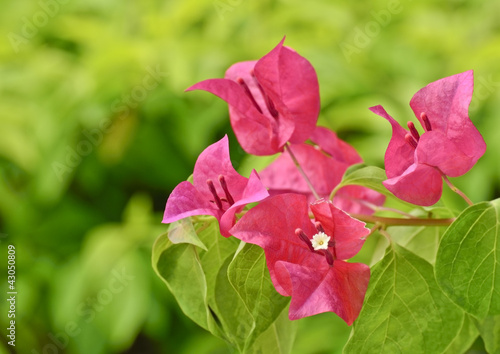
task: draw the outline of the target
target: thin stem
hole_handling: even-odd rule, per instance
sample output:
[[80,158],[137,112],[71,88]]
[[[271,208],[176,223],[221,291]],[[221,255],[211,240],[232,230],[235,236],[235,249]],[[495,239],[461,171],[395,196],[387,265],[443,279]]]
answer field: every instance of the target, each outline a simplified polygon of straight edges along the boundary
[[370,229],[370,233],[366,236],[361,239],[365,240],[370,236],[375,233],[375,232],[380,230],[383,229],[383,225],[379,223],[375,223],[373,227]]
[[392,239],[389,233],[384,229],[379,229],[378,232],[382,235],[388,240],[390,246],[391,245],[392,247]]
[[329,199],[329,200],[333,200],[334,197],[338,190],[342,187],[341,183],[339,183],[332,191],[330,194]]
[[356,214],[350,214],[350,216],[364,222],[382,225],[385,227],[390,226],[448,226],[456,219],[454,218],[435,219],[431,218],[393,218],[376,216],[372,215]]
[[293,153],[288,142],[286,146],[285,144],[285,148],[288,153],[302,176],[316,199],[321,199],[312,184],[310,180],[307,176],[305,172],[302,168],[299,162]]
[[474,203],[461,191],[455,186],[452,183],[447,177],[446,175],[442,174],[442,176],[447,185],[451,188],[450,189],[462,197],[469,205],[470,206],[474,205]]

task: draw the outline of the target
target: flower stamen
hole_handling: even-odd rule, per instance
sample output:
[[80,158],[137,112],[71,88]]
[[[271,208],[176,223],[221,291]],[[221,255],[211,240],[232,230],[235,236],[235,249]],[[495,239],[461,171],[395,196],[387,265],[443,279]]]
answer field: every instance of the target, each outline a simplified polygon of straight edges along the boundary
[[314,249],[311,243],[311,241],[303,231],[302,229],[298,228],[295,231],[296,236],[298,236],[300,240],[304,242],[312,252]]
[[218,178],[219,182],[221,186],[224,191],[226,198],[227,202],[231,205],[232,205],[234,204],[234,200],[232,196],[229,191],[227,184],[223,175],[219,175]]
[[327,250],[324,250],[324,254],[328,264],[331,266],[333,266],[334,262],[334,258],[331,253]]
[[251,74],[253,78],[263,97],[269,112],[275,119],[279,116],[279,112],[276,109],[274,103],[270,98],[265,92],[255,76],[253,69],[250,74]]
[[420,117],[424,124],[424,128],[428,133],[428,131],[432,131],[432,127],[429,119],[426,113],[424,112],[422,112],[420,116]]
[[210,179],[209,178],[206,182],[209,189],[214,198],[213,202],[214,202],[221,211],[223,210],[222,206],[222,202],[216,191],[213,181]]
[[410,134],[408,132],[405,136],[405,139],[407,143],[415,149],[417,148],[418,144],[414,137]]
[[[331,266],[333,266],[333,263],[336,258],[335,251],[335,241],[330,241],[330,237],[323,231],[319,231],[314,235],[312,239],[309,239],[302,229],[298,228],[295,231],[296,236],[308,246],[309,250],[317,254],[325,256],[327,263]],[[315,223],[316,228],[324,230],[320,222]],[[333,255],[328,249],[329,247],[333,247]]]
[[261,114],[263,113],[261,108],[260,107],[257,103],[251,92],[249,88],[245,82],[241,77],[237,77],[236,81],[243,89],[245,93],[250,99],[253,104],[256,108]]
[[318,232],[323,233],[325,233],[325,231],[320,222],[316,221],[315,224],[315,226]]
[[411,134],[414,139],[418,142],[420,138],[420,135],[415,127],[414,123],[409,121],[407,124]]

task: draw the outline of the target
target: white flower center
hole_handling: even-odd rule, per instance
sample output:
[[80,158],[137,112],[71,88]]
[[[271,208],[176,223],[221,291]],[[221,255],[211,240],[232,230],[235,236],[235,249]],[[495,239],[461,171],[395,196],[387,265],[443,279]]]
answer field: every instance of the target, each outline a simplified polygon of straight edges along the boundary
[[320,233],[315,234],[312,239],[311,242],[314,249],[314,250],[327,249],[328,249],[328,244],[330,240],[330,237],[323,232],[318,232]]

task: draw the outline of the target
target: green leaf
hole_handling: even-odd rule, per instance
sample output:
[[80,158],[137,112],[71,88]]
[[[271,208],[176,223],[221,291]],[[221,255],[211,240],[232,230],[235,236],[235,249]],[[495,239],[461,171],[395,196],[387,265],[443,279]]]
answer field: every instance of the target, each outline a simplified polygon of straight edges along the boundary
[[437,226],[432,227],[430,226],[398,226],[388,228],[387,230],[393,240],[410,251],[423,258],[427,261],[432,264],[435,262],[438,246],[441,235],[445,232],[446,228]]
[[334,313],[328,312],[304,318],[293,322],[298,322],[298,332],[299,334],[294,342],[292,354],[314,353],[341,353],[351,333],[351,327],[346,325],[344,321]]
[[372,274],[369,286],[361,312],[353,327],[353,332],[343,352],[349,353],[442,353],[456,338],[463,325],[465,314],[442,293],[435,280],[432,267],[429,263],[400,246],[394,244],[388,249],[384,258],[372,268]]
[[[443,226],[394,226],[387,229],[388,232],[391,236],[392,240],[418,256],[423,258],[430,263],[434,265],[440,240],[447,228]],[[409,212],[416,217],[439,218],[452,218],[456,216],[447,208],[439,206],[435,206],[431,207],[426,207],[422,209],[415,209]]]
[[169,289],[176,299],[183,312],[196,323],[202,327],[210,331],[215,325],[214,321],[208,308],[207,297],[207,285],[205,276],[199,260],[196,253],[196,249],[194,245],[183,243],[175,245],[168,238],[168,233],[161,235],[156,241],[153,247],[153,267],[157,274],[166,284]]
[[[197,218],[198,222],[192,223],[191,219],[185,219],[170,226],[169,232],[160,236],[153,247],[153,266],[158,274],[165,282],[185,314],[195,322],[215,335],[223,338],[236,347],[239,351],[243,350],[255,327],[255,321],[245,304],[228,280],[227,274],[229,265],[232,261],[240,241],[234,238],[226,238],[220,235],[218,222],[213,218]],[[180,242],[175,245],[173,241]]]
[[251,335],[244,344],[247,349],[257,337],[276,321],[277,318],[290,301],[289,297],[285,297],[279,294],[275,289],[270,278],[269,272],[267,268],[264,252],[259,246],[249,244],[245,244],[237,252],[234,258],[228,268],[228,277],[230,282],[242,300],[255,321],[255,327]]
[[230,283],[227,276],[228,268],[232,260],[228,258],[221,268],[217,276],[215,290],[215,297],[216,309],[223,331],[226,335],[226,339],[232,344],[241,352],[243,352],[247,338],[249,338],[255,327],[255,322],[253,317],[242,300],[238,295]]
[[478,328],[485,345],[485,347],[488,353],[500,353],[500,315],[495,316],[491,316],[476,324],[477,328]]
[[275,322],[289,302],[289,298],[281,296],[274,288],[267,269],[263,250],[258,246],[242,243],[234,257],[228,257],[220,269],[217,275],[214,292],[214,311],[216,312],[227,340],[241,352],[254,351],[256,347],[255,340],[259,338],[259,343],[266,343],[285,347],[293,341],[293,332],[288,337],[285,333],[271,332],[260,338],[270,327],[275,326],[273,330],[277,331],[287,323],[276,324]]
[[457,304],[471,314],[479,318],[500,314],[500,250],[499,219],[500,199],[490,202],[483,202],[472,206],[463,211],[444,234],[440,243],[437,255],[435,273],[439,285],[448,296]]
[[[196,235],[186,236],[179,235],[178,239],[184,238],[188,243],[173,244],[168,233],[159,236],[154,245],[152,259],[153,267],[158,275],[165,283],[176,299],[183,312],[196,323],[216,335],[225,338],[219,327],[215,299],[216,278],[226,260],[231,258],[237,248],[239,240],[232,238],[225,238],[220,235],[217,219],[210,218],[189,227],[190,223],[173,229],[180,232],[184,230],[192,232],[191,227],[196,230]],[[198,248],[193,243],[200,243],[203,248]]]
[[205,250],[207,250],[206,246],[203,243],[199,238],[193,225],[191,218],[185,218],[178,221],[174,222],[169,225],[168,232],[168,237],[172,243],[176,244],[181,243],[189,243],[199,247]]
[[474,324],[474,320],[469,315],[465,314],[463,323],[462,327],[460,331],[455,338],[446,349],[442,354],[456,354],[463,353],[467,352],[469,348],[473,345],[479,334],[478,330]]
[[288,319],[288,307],[285,307],[279,316],[256,340],[251,347],[244,352],[247,354],[274,353],[279,354],[286,354],[291,352],[295,337],[298,325],[298,321],[292,321]]
[[207,295],[209,305],[216,309],[215,296],[215,288],[218,275],[221,269],[229,258],[232,259],[237,249],[240,242],[239,240],[233,237],[225,238],[220,233],[218,224],[213,218],[214,222],[207,222],[199,224],[198,231],[199,240],[208,246],[206,252],[200,251],[199,255],[200,261],[204,270],[208,289]]
[[356,164],[348,168],[344,174],[343,178],[339,185],[333,190],[336,191],[345,186],[350,185],[357,185],[367,187],[378,192],[383,194],[387,196],[393,196],[393,194],[386,189],[382,182],[386,180],[387,178],[384,170],[378,167],[372,166],[367,166],[364,164]]

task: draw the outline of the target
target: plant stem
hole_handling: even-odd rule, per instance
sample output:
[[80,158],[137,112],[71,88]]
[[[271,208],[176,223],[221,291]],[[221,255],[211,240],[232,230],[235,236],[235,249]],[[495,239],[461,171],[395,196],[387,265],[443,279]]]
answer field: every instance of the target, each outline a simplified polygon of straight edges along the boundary
[[364,222],[376,224],[377,223],[385,227],[390,226],[449,226],[456,218],[435,219],[429,218],[393,218],[376,216],[372,215],[356,214],[350,214],[350,216]]
[[469,205],[470,206],[474,205],[474,203],[461,191],[455,186],[452,183],[447,177],[446,175],[442,174],[442,176],[447,185],[451,188],[450,189],[462,197]]
[[302,176],[316,199],[321,199],[312,184],[310,180],[303,169],[302,168],[299,162],[293,153],[291,149],[289,144],[287,143],[285,146],[285,148],[297,168]]
[[364,240],[365,240],[370,236],[375,233],[375,232],[380,230],[383,229],[383,225],[379,224],[380,223],[375,223],[373,227],[370,229],[370,233],[366,236],[361,238]]
[[330,200],[334,201],[333,200],[333,199],[337,191],[341,188],[342,184],[340,182],[337,186],[336,185],[330,194],[329,199]]

